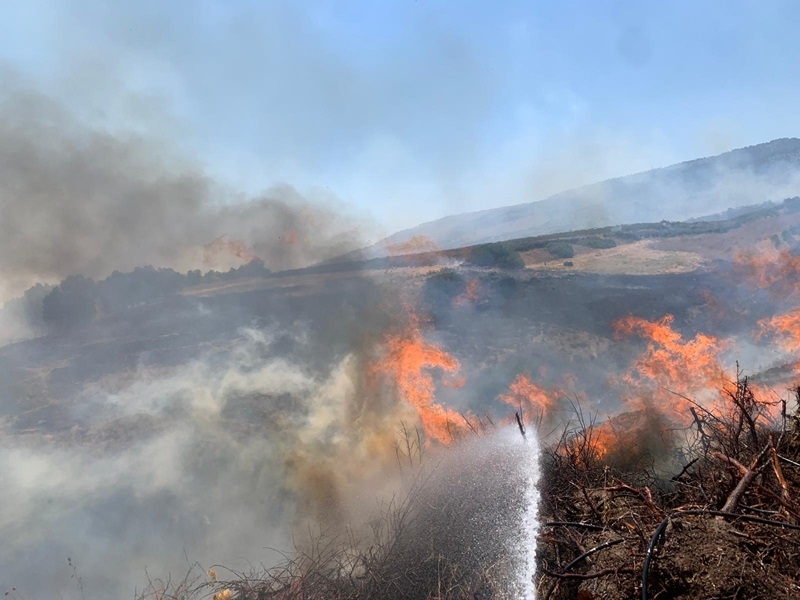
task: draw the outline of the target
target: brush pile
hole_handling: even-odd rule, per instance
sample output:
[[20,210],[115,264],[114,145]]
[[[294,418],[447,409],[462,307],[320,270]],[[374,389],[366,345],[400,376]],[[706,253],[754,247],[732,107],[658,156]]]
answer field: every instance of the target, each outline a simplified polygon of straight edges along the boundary
[[[697,404],[690,408],[690,426],[674,426],[654,409],[623,415],[600,428],[584,423],[579,413],[577,428],[566,431],[558,444],[546,450],[543,464],[541,517],[544,524],[539,534],[537,587],[540,600],[694,598],[715,599],[800,598],[800,412],[788,417],[784,401],[775,406],[756,398],[746,378],[739,378],[725,394],[725,409],[710,411]],[[615,432],[616,444],[608,448],[599,441],[608,436],[609,426]]]

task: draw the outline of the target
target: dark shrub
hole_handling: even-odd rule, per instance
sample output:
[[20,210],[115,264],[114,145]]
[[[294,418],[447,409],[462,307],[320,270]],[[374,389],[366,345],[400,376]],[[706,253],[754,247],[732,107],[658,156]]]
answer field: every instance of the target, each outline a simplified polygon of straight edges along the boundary
[[614,240],[609,238],[597,237],[596,236],[583,239],[579,241],[581,245],[596,249],[606,249],[616,247],[616,244]]
[[45,324],[57,330],[66,330],[75,328],[92,320],[96,311],[95,303],[93,297],[93,289],[96,282],[81,276],[70,276],[48,294],[42,301],[42,317]]
[[556,241],[548,244],[546,248],[551,255],[557,258],[572,258],[574,255],[574,250],[571,244],[561,241]]
[[459,273],[455,269],[445,268],[427,277],[422,287],[422,297],[425,310],[432,314],[436,321],[436,315],[443,311],[445,312],[449,310],[454,299],[465,292],[467,288],[466,279]]
[[505,244],[499,243],[492,243],[472,247],[467,261],[477,266],[512,269],[523,268],[525,263],[517,251]]

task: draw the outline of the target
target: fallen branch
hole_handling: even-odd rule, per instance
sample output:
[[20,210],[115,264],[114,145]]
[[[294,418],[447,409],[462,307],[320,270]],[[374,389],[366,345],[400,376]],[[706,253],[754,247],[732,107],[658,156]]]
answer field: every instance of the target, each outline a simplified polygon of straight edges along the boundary
[[736,467],[742,473],[742,477],[727,499],[720,511],[724,512],[733,513],[745,492],[760,471],[757,467],[763,457],[769,449],[768,444],[753,461],[749,468],[744,465],[735,459],[718,452],[712,452],[711,455],[721,461]]
[[587,580],[594,579],[609,575],[626,574],[630,574],[634,573],[634,569],[627,567],[622,567],[620,568],[608,568],[598,571],[584,574],[574,573],[560,573],[552,572],[546,569],[542,569],[543,573],[549,576],[564,579],[570,579]]
[[771,438],[770,439],[770,456],[773,468],[782,490],[782,499],[791,505],[792,501],[788,485],[783,473],[775,446]]
[[652,494],[648,487],[645,487],[644,490],[640,490],[625,484],[620,484],[616,486],[603,488],[605,489],[603,490],[612,492],[617,491],[627,491],[637,496],[653,513],[657,517],[661,517],[663,514],[654,503],[652,498]]
[[783,461],[794,466],[799,467],[800,467],[800,463],[799,463],[781,455],[778,455],[778,458]]
[[700,460],[700,457],[697,457],[685,465],[679,473],[671,478],[671,481],[676,481],[686,473],[694,464]]
[[590,529],[601,531],[607,529],[607,527],[588,523],[578,522],[556,521],[552,522],[546,522],[541,524],[544,526],[553,526],[551,527],[561,526],[574,527]]
[[523,438],[527,440],[526,434],[526,430],[522,421],[520,414],[520,412],[515,412],[515,416],[518,427]]

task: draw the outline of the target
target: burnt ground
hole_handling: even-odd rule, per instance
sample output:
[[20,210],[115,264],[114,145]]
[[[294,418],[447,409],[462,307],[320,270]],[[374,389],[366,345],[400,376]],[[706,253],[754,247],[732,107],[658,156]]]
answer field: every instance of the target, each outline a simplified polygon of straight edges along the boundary
[[[675,329],[690,337],[700,331],[724,337],[752,333],[759,319],[784,311],[783,301],[738,280],[728,263],[721,262],[692,273],[653,275],[609,275],[482,269],[462,266],[423,275],[349,273],[334,277],[298,277],[289,285],[274,285],[271,278],[250,281],[246,287],[176,292],[110,315],[98,314],[85,324],[0,348],[0,406],[4,435],[44,436],[68,443],[95,444],[100,449],[149,435],[163,425],[157,419],[128,417],[110,421],[89,392],[143,369],[166,371],[199,359],[211,365],[231,361],[248,328],[276,333],[262,350],[265,358],[284,357],[305,364],[310,372],[324,373],[337,359],[404,322],[398,315],[396,299],[410,296],[426,319],[426,335],[460,360],[467,384],[462,388],[439,388],[437,398],[458,410],[505,415],[509,409],[495,401],[517,374],[529,371],[543,386],[558,386],[574,374],[579,389],[590,392],[587,413],[614,413],[619,407],[620,390],[609,383],[609,374],[621,372],[644,347],[643,340],[618,340],[611,323],[628,315],[655,320],[672,313]],[[542,530],[539,560],[553,574],[580,554],[621,534],[626,539],[576,569],[575,575],[591,575],[593,566],[612,575],[561,581],[553,597],[612,598],[628,598],[641,590],[636,587],[649,538],[664,516],[687,506],[719,509],[736,481],[736,471],[706,458],[684,477],[713,478],[716,492],[708,496],[675,497],[676,482],[663,482],[651,471],[610,464],[596,457],[586,472],[565,470],[556,452],[546,464],[543,482],[563,504],[542,508],[549,520],[585,522],[603,530]],[[763,595],[780,578],[786,584],[786,563],[798,557],[790,552],[796,538],[748,523],[741,526],[689,516],[671,521],[652,572],[653,597],[720,598],[792,597]],[[291,397],[230,398],[221,413],[236,434],[258,434],[259,411],[291,405]],[[626,484],[638,492],[619,492],[624,499],[648,489],[658,500],[656,511],[641,502],[619,507],[616,496],[604,503],[587,503],[583,496]],[[786,508],[764,497],[747,497],[747,506],[771,516]],[[715,594],[702,595],[721,578],[740,582]],[[760,571],[764,552],[780,569]],[[735,456],[746,464],[753,459],[750,447]],[[735,567],[745,558],[749,564],[734,578]],[[715,568],[698,570],[697,556]],[[547,587],[555,579],[544,574],[538,585]],[[565,544],[548,548],[549,535]],[[793,372],[786,370],[779,379],[785,382]],[[688,461],[673,463],[679,472]],[[471,281],[477,282],[471,295],[467,293]],[[770,493],[780,494],[771,481]]]
[[[73,425],[63,416],[64,405],[79,401],[85,385],[140,368],[171,368],[202,357],[224,361],[241,336],[241,328],[273,329],[282,333],[267,352],[289,355],[320,371],[370,336],[379,336],[396,321],[386,300],[399,288],[410,292],[421,286],[421,311],[431,316],[429,335],[460,360],[474,387],[474,394],[452,394],[444,399],[463,409],[484,410],[518,372],[529,371],[557,385],[565,374],[575,374],[591,387],[604,386],[607,373],[617,371],[638,347],[615,343],[612,322],[629,314],[651,320],[674,314],[676,329],[691,335],[698,331],[726,337],[776,311],[777,301],[738,283],[722,268],[673,275],[609,276],[586,274],[535,274],[525,271],[460,270],[455,285],[429,276],[423,283],[412,277],[395,280],[388,292],[380,277],[350,274],[317,284],[313,275],[295,285],[204,295],[176,294],[108,316],[99,315],[82,327],[0,347],[0,407],[14,430],[41,429],[53,430]],[[466,281],[478,281],[476,297],[463,303],[456,302]],[[301,348],[289,334],[301,331],[314,342]]]

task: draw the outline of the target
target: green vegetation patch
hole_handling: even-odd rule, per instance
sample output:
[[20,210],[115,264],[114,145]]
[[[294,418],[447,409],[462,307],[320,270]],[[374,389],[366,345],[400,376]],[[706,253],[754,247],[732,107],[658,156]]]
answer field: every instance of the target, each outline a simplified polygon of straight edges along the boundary
[[547,244],[546,249],[551,255],[557,258],[571,258],[575,255],[573,246],[570,243],[562,241],[556,241]]
[[524,267],[524,262],[517,251],[509,245],[504,243],[491,243],[471,247],[468,260],[471,264],[478,266],[485,267],[515,269]]
[[616,243],[613,239],[601,237],[594,236],[582,239],[578,242],[581,245],[589,247],[595,249],[607,249],[616,247]]

